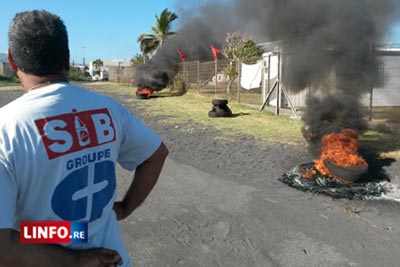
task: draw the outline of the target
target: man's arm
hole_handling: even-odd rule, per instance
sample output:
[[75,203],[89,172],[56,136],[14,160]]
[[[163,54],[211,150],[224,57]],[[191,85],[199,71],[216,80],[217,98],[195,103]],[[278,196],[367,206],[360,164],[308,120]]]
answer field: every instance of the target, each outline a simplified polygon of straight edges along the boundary
[[0,229],[0,267],[52,267],[56,266],[61,267],[113,267],[117,264],[122,264],[122,259],[117,251],[101,248],[96,248],[85,250],[73,250],[57,245],[25,244],[21,244],[19,240],[19,232],[11,229]]
[[134,178],[122,201],[118,201],[114,203],[114,210],[116,213],[118,220],[121,220],[129,216],[146,198],[153,188],[157,181],[161,172],[164,162],[169,152],[165,145],[162,143],[158,149],[146,160],[140,165],[136,168]]

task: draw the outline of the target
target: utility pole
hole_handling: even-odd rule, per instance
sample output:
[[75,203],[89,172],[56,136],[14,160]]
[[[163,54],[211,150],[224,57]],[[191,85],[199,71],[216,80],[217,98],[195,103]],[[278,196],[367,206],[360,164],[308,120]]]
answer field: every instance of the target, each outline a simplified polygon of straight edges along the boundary
[[83,48],[83,66],[85,67],[86,66],[85,63],[85,51],[84,53],[85,46],[81,47]]
[[118,61],[118,65],[117,76],[117,83],[120,83],[120,75],[121,67],[121,63],[122,62]]

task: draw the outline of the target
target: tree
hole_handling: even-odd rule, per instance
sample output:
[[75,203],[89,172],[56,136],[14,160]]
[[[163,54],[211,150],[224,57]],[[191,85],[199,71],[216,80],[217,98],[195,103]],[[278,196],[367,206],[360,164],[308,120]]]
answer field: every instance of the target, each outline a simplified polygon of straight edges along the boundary
[[92,64],[95,69],[97,74],[100,74],[100,69],[103,65],[103,61],[101,59],[97,59],[93,61]]
[[144,58],[142,54],[136,54],[133,56],[134,57],[130,59],[131,66],[134,67],[139,64],[142,63],[144,63]]
[[254,64],[258,60],[259,60],[264,52],[263,48],[261,46],[257,45],[255,41],[249,37],[244,36],[240,31],[236,31],[238,32],[228,33],[226,39],[225,38],[226,45],[223,50],[224,56],[230,60],[230,64],[225,68],[225,73],[229,76],[229,80],[227,88],[227,92],[229,93],[233,82],[236,77],[237,78],[239,65],[241,62],[249,64]]
[[137,40],[140,44],[140,49],[144,56],[154,53],[158,48],[162,47],[162,46],[167,38],[175,34],[176,33],[171,31],[171,25],[174,20],[179,17],[173,12],[167,10],[169,9],[164,9],[159,16],[155,13],[156,25],[151,27],[153,33],[143,33],[139,36]]
[[90,76],[89,75],[86,71],[86,69],[87,67],[82,68],[74,66],[71,66],[69,72],[69,79],[75,81],[88,81],[90,80]]

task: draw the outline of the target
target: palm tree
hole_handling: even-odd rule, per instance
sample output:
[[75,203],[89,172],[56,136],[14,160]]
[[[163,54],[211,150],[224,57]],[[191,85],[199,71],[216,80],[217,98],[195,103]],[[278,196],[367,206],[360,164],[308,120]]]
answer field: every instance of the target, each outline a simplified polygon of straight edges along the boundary
[[173,12],[167,10],[169,9],[164,9],[160,15],[155,14],[156,21],[156,25],[151,27],[153,33],[142,33],[137,39],[140,44],[140,48],[145,58],[145,55],[154,53],[159,47],[161,47],[167,38],[175,34],[175,32],[170,31],[172,22],[179,17]]
[[100,67],[104,66],[103,65],[103,61],[101,59],[97,59],[93,61],[92,64],[95,69],[97,74],[100,74]]

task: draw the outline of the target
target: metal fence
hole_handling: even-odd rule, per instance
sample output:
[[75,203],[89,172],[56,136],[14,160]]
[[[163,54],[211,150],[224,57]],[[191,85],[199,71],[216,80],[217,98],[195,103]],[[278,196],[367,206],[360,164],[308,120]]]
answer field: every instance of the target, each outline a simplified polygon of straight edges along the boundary
[[131,81],[134,77],[135,71],[135,69],[131,67],[108,67],[109,71],[109,80],[113,82],[122,83],[131,83]]
[[373,106],[382,107],[400,106],[400,53],[382,53],[378,56],[379,62],[379,66],[378,73],[379,77],[378,82],[374,87],[372,101],[373,99]]
[[229,60],[219,60],[217,61],[212,61],[202,62],[198,61],[184,62],[180,63],[179,68],[180,73],[191,90],[196,90],[200,94],[207,95],[211,98],[222,98],[250,105],[260,105],[262,102],[261,87],[251,90],[246,90],[240,86],[239,82],[240,80],[240,76],[232,80],[230,78],[225,72],[225,68],[232,64],[231,68],[232,68],[239,72],[235,63],[230,63]]
[[[257,107],[261,107],[274,84],[274,80],[269,80],[268,85],[266,76],[270,70],[266,56],[263,59],[262,79],[263,81],[259,88],[247,90],[242,87],[239,81],[241,80],[241,73],[237,66],[231,66],[238,71],[238,77],[231,82],[229,78],[225,73],[224,69],[230,64],[228,60],[222,60],[206,62],[193,61],[180,63],[179,70],[191,90],[195,90],[200,94],[207,95],[211,98],[222,98],[234,101],[239,103]],[[381,108],[387,108],[400,107],[400,52],[381,52],[377,56],[379,63],[378,73],[379,81],[373,88],[362,100],[362,104],[378,110]],[[301,91],[297,90],[293,90],[289,87],[286,88],[288,97],[296,109],[302,109],[305,105],[305,101],[310,91],[310,87]],[[280,68],[281,76],[285,77],[284,68]],[[331,77],[328,77],[326,83],[330,83]],[[277,98],[273,94],[271,101]],[[230,85],[230,91],[227,86]]]

